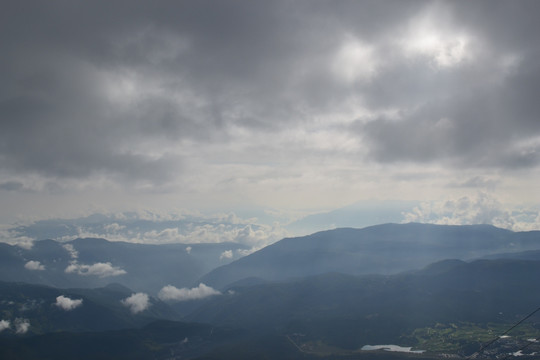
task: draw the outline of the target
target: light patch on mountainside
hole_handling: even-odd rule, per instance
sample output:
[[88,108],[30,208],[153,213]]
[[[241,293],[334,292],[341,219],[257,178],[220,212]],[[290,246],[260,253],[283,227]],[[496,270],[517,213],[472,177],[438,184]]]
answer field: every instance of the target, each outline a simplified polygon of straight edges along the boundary
[[205,298],[210,296],[221,295],[221,292],[211,287],[204,284],[205,283],[200,283],[198,287],[192,288],[183,288],[179,289],[171,285],[168,285],[164,287],[159,291],[158,296],[161,300],[166,301],[181,301],[196,300]]
[[190,254],[192,249],[192,247],[191,246],[187,246],[189,247],[185,247],[187,248],[185,249],[188,254]]
[[20,318],[16,318],[14,322],[15,330],[16,333],[19,334],[24,334],[29,331],[30,326],[30,322],[28,319]]
[[29,261],[23,266],[28,270],[37,271],[41,271],[45,270],[45,266],[40,263],[40,261],[31,261],[33,260]]
[[232,250],[225,250],[227,251],[223,251],[220,256],[220,260],[227,259],[232,259],[233,255],[233,254]]
[[128,273],[126,271],[118,267],[114,266],[109,262],[101,263],[102,262],[91,265],[80,264],[76,262],[74,262],[65,269],[65,273],[75,273],[79,275],[88,276],[97,276],[101,278],[123,275]]
[[540,226],[540,209],[534,208],[509,209],[493,197],[485,193],[479,193],[475,196],[466,196],[456,199],[449,199],[438,201],[424,202],[414,208],[408,212],[404,212],[404,222],[415,222],[448,225],[457,225],[490,224],[498,227],[516,231],[525,231],[538,229]]
[[56,298],[56,302],[55,305],[60,308],[66,311],[70,311],[73,310],[78,307],[82,306],[84,300],[80,299],[71,299],[62,295],[61,295]]
[[0,332],[5,331],[3,330],[9,329],[11,325],[9,320],[0,320]]
[[128,307],[133,314],[139,313],[147,309],[151,305],[149,301],[149,296],[145,293],[138,292],[140,293],[135,293],[125,299],[121,300],[121,302],[124,306]]

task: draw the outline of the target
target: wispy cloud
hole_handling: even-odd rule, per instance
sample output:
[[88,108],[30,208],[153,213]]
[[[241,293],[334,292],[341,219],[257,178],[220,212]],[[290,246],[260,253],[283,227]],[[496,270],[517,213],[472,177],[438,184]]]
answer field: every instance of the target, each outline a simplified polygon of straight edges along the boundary
[[0,320],[0,332],[1,332],[5,330],[10,328],[11,324],[9,320]]
[[164,287],[159,291],[158,296],[161,300],[168,301],[182,301],[202,299],[208,297],[222,294],[219,291],[214,289],[213,288],[202,283],[200,283],[198,287],[192,288],[183,288],[179,289],[171,285],[168,285]]
[[67,252],[68,250],[69,256],[70,254],[71,259],[75,260],[77,259],[79,254],[77,250],[75,250],[74,246],[71,244],[64,244],[63,247]]
[[35,239],[29,236],[22,234],[17,229],[7,225],[0,225],[0,242],[6,243],[11,245],[15,245],[28,250],[33,247],[33,243]]
[[37,271],[41,271],[45,270],[45,266],[40,263],[40,261],[31,261],[33,260],[29,261],[23,266],[28,270]]
[[223,251],[220,255],[220,260],[227,259],[232,259],[233,255],[233,254],[232,250],[225,250],[227,251]]
[[138,292],[133,294],[129,297],[125,299],[121,300],[121,302],[124,306],[128,307],[133,314],[139,313],[147,309],[151,304],[149,300],[149,296],[145,293]]
[[70,311],[75,309],[78,307],[82,306],[84,300],[80,299],[71,299],[62,295],[61,295],[56,298],[56,302],[55,305],[60,308],[66,311]]
[[16,318],[14,322],[15,330],[16,333],[19,334],[23,334],[27,333],[30,327],[30,322],[28,319],[20,318]]
[[[100,217],[101,221],[97,223],[86,218],[54,220],[33,223],[15,228],[6,227],[6,232],[10,231],[12,236],[16,230],[21,235],[38,233],[43,226],[47,227],[51,238],[62,242],[82,238],[104,238],[110,241],[159,244],[164,243],[182,243],[187,244],[233,242],[245,245],[258,247],[272,243],[288,235],[288,231],[277,223],[270,225],[262,223],[255,218],[243,219],[233,213],[204,215],[199,213],[154,213],[148,212],[139,213],[93,214]],[[73,244],[67,243],[63,245],[73,261],[78,258],[78,253]],[[186,252],[190,252],[192,248],[187,246]]]

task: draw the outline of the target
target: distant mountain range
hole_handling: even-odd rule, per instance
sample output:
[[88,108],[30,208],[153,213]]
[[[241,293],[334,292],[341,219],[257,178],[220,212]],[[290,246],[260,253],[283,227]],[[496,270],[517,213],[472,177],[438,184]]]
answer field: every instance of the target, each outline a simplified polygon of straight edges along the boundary
[[286,228],[293,234],[303,235],[326,230],[340,228],[361,228],[373,225],[373,224],[398,223],[404,219],[403,213],[409,212],[419,203],[414,201],[379,201],[375,202],[366,201],[353,204],[338,209],[327,212],[314,214],[306,216],[287,225]]
[[450,226],[412,223],[408,224],[386,224],[359,229],[347,228],[325,231],[302,237],[284,239],[250,255],[218,268],[203,276],[200,281],[217,288],[222,288],[246,278],[258,278],[262,280],[279,281],[330,272],[337,272],[347,274],[390,274],[422,268],[430,263],[445,259],[455,259],[468,260],[501,253],[509,253],[540,249],[540,231],[514,232],[487,225],[461,226]]
[[[335,359],[440,359],[446,356],[468,356],[539,306],[540,292],[536,282],[540,275],[540,231],[514,232],[486,225],[450,226],[415,224],[385,224],[361,229],[344,228],[316,233],[309,236],[285,239],[226,265],[217,267],[224,251],[246,249],[236,244],[146,245],[107,241],[103,239],[79,239],[65,243],[48,240],[36,242],[31,250],[0,243],[0,359],[100,358],[121,359]],[[530,339],[540,337],[540,316],[538,312],[512,334],[512,340],[490,349],[492,358],[514,352]],[[426,349],[427,353],[402,355],[379,351],[362,351],[363,345],[389,344]],[[156,292],[168,285],[194,287],[187,289],[171,288],[167,296],[155,297]],[[540,344],[532,343],[526,355],[540,351]],[[177,294],[190,301],[174,302]],[[199,286],[201,282],[220,290]]]
[[284,239],[233,262],[230,255],[247,250],[246,246],[233,243],[201,244],[169,244],[155,245],[108,241],[104,239],[88,238],[64,242],[49,240],[37,241],[31,249],[0,243],[0,281],[18,281],[62,288],[85,287],[101,287],[113,282],[119,283],[135,291],[144,291],[155,295],[163,286],[170,285],[178,287],[196,286],[201,282],[213,287],[222,289],[239,281],[254,283],[265,281],[278,281],[330,272],[349,274],[390,274],[417,269],[436,261],[451,258],[467,260],[504,254],[509,257],[518,252],[540,250],[540,231],[514,232],[487,225],[463,226],[448,226],[410,223],[412,224],[386,224],[359,229],[343,228],[319,232],[308,236]]

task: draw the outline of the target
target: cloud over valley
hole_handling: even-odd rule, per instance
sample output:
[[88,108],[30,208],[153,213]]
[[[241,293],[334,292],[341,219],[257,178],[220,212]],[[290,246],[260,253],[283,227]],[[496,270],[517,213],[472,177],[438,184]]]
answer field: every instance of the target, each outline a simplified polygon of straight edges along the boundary
[[57,297],[56,296],[56,301],[55,305],[61,309],[65,310],[66,311],[70,311],[75,309],[83,305],[83,300],[81,299],[71,299],[71,298],[61,295]]
[[144,311],[150,307],[151,303],[148,294],[139,292],[140,293],[135,293],[124,299],[120,301],[124,306],[128,307],[130,311],[134,314],[136,314]]
[[221,295],[221,293],[213,288],[202,283],[200,283],[198,287],[190,288],[183,288],[179,289],[174,286],[170,285],[165,286],[159,291],[158,296],[161,300],[166,301],[182,301],[197,300],[212,296]]

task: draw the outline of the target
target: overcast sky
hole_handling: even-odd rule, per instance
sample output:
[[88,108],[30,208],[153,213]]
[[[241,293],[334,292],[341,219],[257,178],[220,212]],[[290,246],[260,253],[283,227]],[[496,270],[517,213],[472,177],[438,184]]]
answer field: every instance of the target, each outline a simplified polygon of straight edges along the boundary
[[150,209],[155,211],[257,208],[294,213],[335,209],[356,202],[390,200],[423,202],[404,218],[420,221],[426,208],[449,203],[461,212],[468,210],[464,203],[498,208],[521,209],[540,205],[540,61],[540,1],[306,1],[3,1],[0,16],[0,223],[51,217],[73,217],[90,213]]

